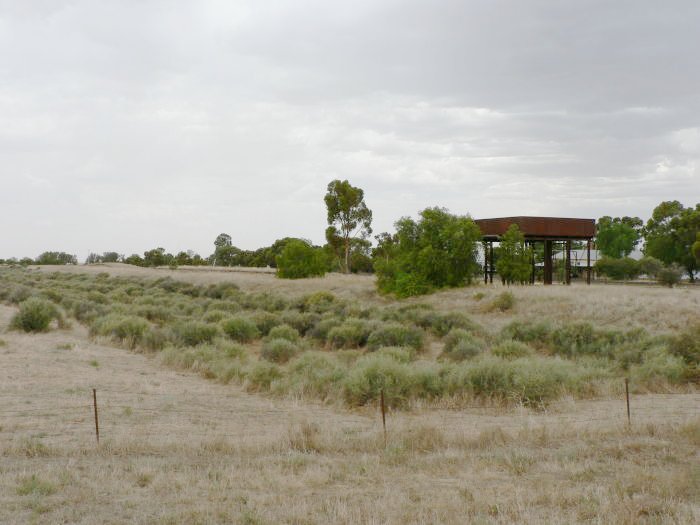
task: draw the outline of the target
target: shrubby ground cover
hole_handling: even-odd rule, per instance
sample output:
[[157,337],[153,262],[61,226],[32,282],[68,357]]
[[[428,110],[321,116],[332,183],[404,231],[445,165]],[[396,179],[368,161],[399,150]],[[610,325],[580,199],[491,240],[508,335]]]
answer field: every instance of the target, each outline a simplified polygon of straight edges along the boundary
[[[248,390],[280,396],[299,396],[357,407],[375,401],[383,390],[388,404],[401,408],[416,402],[441,402],[448,400],[455,405],[477,402],[541,406],[564,395],[588,398],[604,394],[625,375],[632,377],[636,389],[662,392],[676,385],[699,381],[700,326],[691,325],[679,333],[652,336],[642,329],[624,331],[603,329],[584,322],[511,322],[498,331],[488,331],[462,311],[439,311],[425,303],[370,305],[339,298],[326,291],[290,298],[268,293],[245,293],[231,283],[196,285],[167,278],[145,279],[82,274],[38,273],[22,269],[0,268],[0,301],[20,306],[11,328],[26,330],[46,330],[70,317],[88,327],[93,337],[107,339],[134,351],[159,354],[167,365],[194,370],[215,381],[240,383]],[[502,315],[501,307],[492,315]]]

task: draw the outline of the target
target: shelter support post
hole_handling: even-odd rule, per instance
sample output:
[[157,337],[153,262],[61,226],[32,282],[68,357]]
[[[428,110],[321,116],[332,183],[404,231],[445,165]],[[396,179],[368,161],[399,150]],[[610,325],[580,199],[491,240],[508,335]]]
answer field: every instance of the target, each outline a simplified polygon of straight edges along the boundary
[[571,284],[571,240],[566,240],[566,253],[565,272],[565,276],[566,284],[569,285]]
[[531,270],[530,283],[533,284],[535,283],[536,273],[535,261],[534,250],[535,252],[534,245],[534,241],[530,241],[529,244],[530,250],[531,266]]
[[493,284],[493,275],[495,272],[494,256],[493,247],[493,241],[492,241],[488,244],[490,244],[490,253],[489,260],[490,264],[489,269],[490,267],[489,274],[489,283]]
[[552,276],[553,272],[552,263],[552,240],[544,240],[544,270],[543,281],[545,285],[552,285]]
[[488,285],[488,266],[489,262],[488,257],[488,247],[486,241],[481,244],[483,245],[484,255],[484,283]]
[[587,284],[590,285],[591,283],[591,242],[590,238],[587,242]]

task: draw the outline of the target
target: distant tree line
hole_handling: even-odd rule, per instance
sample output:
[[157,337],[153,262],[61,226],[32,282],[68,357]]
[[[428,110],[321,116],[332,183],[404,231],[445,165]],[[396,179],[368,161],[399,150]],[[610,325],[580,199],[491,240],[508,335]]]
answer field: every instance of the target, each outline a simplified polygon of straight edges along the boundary
[[[127,256],[116,252],[92,253],[85,259],[87,264],[119,262],[143,267],[214,266],[268,267],[276,269],[280,278],[301,278],[321,276],[328,272],[376,273],[378,290],[402,297],[427,293],[437,289],[467,285],[483,270],[478,260],[478,249],[482,233],[469,215],[453,215],[446,209],[435,207],[421,210],[418,220],[403,216],[395,224],[395,233],[384,232],[375,236],[376,246],[370,241],[372,212],[364,201],[364,192],[347,181],[335,180],[328,184],[324,200],[327,212],[326,244],[318,246],[306,239],[287,237],[255,250],[245,250],[234,245],[231,235],[222,232],[214,239],[214,252],[206,258],[190,250],[173,254],[160,247]],[[700,267],[700,204],[686,208],[678,201],[664,201],[657,206],[646,224],[638,217],[601,217],[597,222],[596,244],[603,257],[596,262],[597,272],[612,279],[632,279],[642,274],[670,285],[679,281],[685,272],[693,282]],[[541,247],[526,246],[524,234],[512,224],[495,250],[495,268],[504,285],[523,284],[530,282],[533,260],[542,262],[544,255]],[[44,252],[36,258],[10,259],[0,263],[54,265],[77,264],[77,256],[61,252]],[[638,261],[628,257],[643,240],[644,258]]]

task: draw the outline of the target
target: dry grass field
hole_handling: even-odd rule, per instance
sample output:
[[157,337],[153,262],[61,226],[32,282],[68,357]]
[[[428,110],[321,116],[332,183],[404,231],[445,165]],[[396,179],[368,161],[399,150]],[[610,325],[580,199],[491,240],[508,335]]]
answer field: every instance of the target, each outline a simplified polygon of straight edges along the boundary
[[[37,334],[5,330],[17,308],[0,306],[0,523],[174,523],[344,523],[389,524],[412,523],[696,523],[700,518],[700,394],[691,386],[662,387],[654,393],[632,395],[632,426],[627,426],[622,384],[604,398],[582,399],[566,396],[542,408],[497,404],[452,409],[421,402],[388,413],[386,444],[376,402],[352,409],[302,398],[249,393],[241,384],[222,384],[202,378],[197,372],[166,367],[160,354],[133,353],[88,335],[88,329],[73,320],[70,327]],[[678,330],[698,317],[700,290],[616,286],[514,287],[514,309],[487,312],[485,307],[502,289],[483,285],[404,302],[427,302],[439,310],[462,310],[494,333],[513,320],[547,319],[586,321],[617,329],[642,327],[659,334]],[[326,289],[341,297],[381,305],[391,302],[376,295],[371,277],[334,275],[321,279],[285,282],[261,273],[151,270],[115,265],[65,268],[61,271],[152,277],[167,275],[199,285],[229,281],[250,292],[274,291],[290,297]],[[95,442],[91,389],[96,387],[100,414],[100,445]]]

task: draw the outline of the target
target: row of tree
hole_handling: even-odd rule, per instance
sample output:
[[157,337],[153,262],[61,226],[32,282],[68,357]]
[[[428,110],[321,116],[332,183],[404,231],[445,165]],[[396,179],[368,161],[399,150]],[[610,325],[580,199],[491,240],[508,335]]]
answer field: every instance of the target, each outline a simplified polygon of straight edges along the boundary
[[677,265],[683,269],[692,281],[700,268],[700,202],[693,207],[685,207],[678,201],[664,201],[654,209],[651,217],[645,225],[639,217],[616,217],[604,216],[598,220],[597,227],[596,244],[603,256],[614,259],[620,259],[628,256],[643,239],[644,243],[643,251],[645,255],[656,258],[667,266]]
[[[376,272],[379,290],[401,296],[423,294],[435,289],[468,284],[481,270],[477,255],[482,233],[471,217],[455,215],[442,208],[428,208],[420,212],[418,221],[405,216],[395,223],[396,232],[376,235],[376,247],[370,242],[372,215],[364,200],[364,192],[347,181],[334,180],[328,185],[324,200],[327,210],[326,244],[316,247],[308,240],[288,237],[275,241],[272,245],[254,250],[244,250],[234,246],[230,234],[222,233],[214,240],[214,253],[205,258],[191,251],[170,254],[161,247],[126,257],[115,252],[88,255],[86,263],[119,262],[148,267],[198,265],[266,267],[277,268],[280,278],[299,278],[322,275],[329,271],[356,272]],[[598,271],[614,278],[629,278],[640,273],[659,275],[664,268],[682,267],[693,281],[700,264],[700,204],[687,209],[679,201],[666,201],[657,206],[646,224],[637,217],[601,217],[598,221],[596,243],[604,257],[597,266]],[[525,245],[525,237],[513,224],[502,238],[496,251],[496,269],[504,284],[525,283],[530,279],[533,259],[542,261],[543,254]],[[44,252],[36,260],[6,261],[28,264],[77,264],[75,256],[61,252]],[[646,258],[661,266],[652,272],[627,257],[643,239]]]

